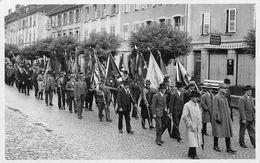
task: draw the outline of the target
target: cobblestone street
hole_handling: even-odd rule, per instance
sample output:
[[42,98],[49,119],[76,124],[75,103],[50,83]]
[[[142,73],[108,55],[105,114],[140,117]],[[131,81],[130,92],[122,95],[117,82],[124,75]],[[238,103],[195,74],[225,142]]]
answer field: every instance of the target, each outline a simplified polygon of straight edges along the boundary
[[[79,120],[76,115],[68,112],[68,110],[61,110],[57,109],[57,98],[54,94],[54,107],[46,107],[44,101],[40,101],[35,99],[32,91],[30,96],[26,96],[18,93],[17,88],[5,86],[5,128],[6,132],[5,139],[5,156],[6,160],[29,159],[89,159],[93,160],[98,159],[188,159],[187,154],[187,147],[185,143],[178,143],[175,139],[171,139],[166,131],[162,137],[164,143],[162,147],[155,144],[155,131],[142,129],[140,121],[132,118],[131,121],[132,128],[135,132],[132,136],[126,133],[124,123],[124,134],[119,134],[117,127],[117,117],[111,105],[110,109],[113,122],[98,122],[97,109],[93,102],[94,112],[86,111],[83,112],[83,119]],[[211,135],[205,137],[205,151],[198,150],[198,156],[202,159],[255,159],[255,150],[251,145],[247,133],[245,141],[248,146],[247,149],[241,148],[238,143],[238,132],[239,128],[238,121],[238,112],[234,110],[235,119],[234,120],[234,132],[235,136],[232,140],[232,147],[237,150],[237,154],[232,155],[225,152],[225,148],[224,139],[220,139],[219,141],[222,152],[216,152],[212,149],[213,139]],[[208,125],[208,133],[211,133],[210,125]]]

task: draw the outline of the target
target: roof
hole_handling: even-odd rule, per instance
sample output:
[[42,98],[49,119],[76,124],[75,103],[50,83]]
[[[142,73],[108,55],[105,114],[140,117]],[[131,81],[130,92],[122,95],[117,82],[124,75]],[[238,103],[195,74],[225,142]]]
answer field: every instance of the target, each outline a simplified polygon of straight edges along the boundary
[[49,16],[54,15],[64,11],[66,11],[73,8],[81,6],[82,5],[78,5],[74,4],[76,5],[60,5],[52,10],[45,15]]
[[5,22],[9,22],[13,21],[18,20],[25,17],[33,14],[39,12],[46,12],[46,13],[52,10],[58,6],[60,5],[37,5],[36,8],[35,8],[30,11],[26,13],[22,11],[22,13],[16,12],[14,12],[6,16],[5,17]]

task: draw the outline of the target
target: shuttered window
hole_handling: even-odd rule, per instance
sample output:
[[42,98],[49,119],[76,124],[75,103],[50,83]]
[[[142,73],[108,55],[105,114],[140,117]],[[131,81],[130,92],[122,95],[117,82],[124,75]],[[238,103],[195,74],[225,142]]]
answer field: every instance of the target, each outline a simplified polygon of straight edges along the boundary
[[236,32],[236,19],[237,15],[236,15],[237,13],[236,8],[232,8],[227,10],[226,11],[226,32]]
[[210,33],[210,13],[202,13],[201,16],[201,20],[200,31],[201,35],[208,34]]

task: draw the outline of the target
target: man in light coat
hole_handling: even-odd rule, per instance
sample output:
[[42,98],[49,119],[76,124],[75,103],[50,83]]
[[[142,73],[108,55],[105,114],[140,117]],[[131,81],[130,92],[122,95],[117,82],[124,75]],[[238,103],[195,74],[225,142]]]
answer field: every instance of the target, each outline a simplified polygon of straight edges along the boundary
[[162,142],[161,137],[163,132],[162,123],[163,112],[166,111],[167,111],[166,96],[165,94],[166,90],[166,85],[162,83],[159,87],[159,92],[154,95],[153,95],[151,108],[152,110],[152,114],[156,121],[156,144],[160,146],[162,145],[163,141]]
[[213,96],[214,96],[212,92],[212,87],[208,86],[207,86],[205,94],[202,95],[201,99],[202,115],[202,121],[203,125],[202,132],[203,135],[208,135],[207,130],[207,123],[210,123],[211,121],[211,117],[213,101]]
[[198,98],[200,97],[200,93],[196,91],[192,91],[190,95],[190,101],[187,102],[184,106],[181,119],[180,127],[182,132],[181,132],[183,136],[185,139],[184,143],[188,143],[189,148],[188,155],[191,159],[198,159],[196,148],[201,146],[200,145],[202,144],[201,133],[202,124],[201,121],[202,121],[201,112],[198,102]]
[[233,136],[232,125],[231,115],[231,111],[229,107],[228,102],[225,96],[226,94],[226,89],[224,86],[220,86],[218,94],[213,98],[212,120],[212,134],[214,137],[214,145],[213,149],[219,152],[221,151],[219,147],[218,146],[218,138],[225,138],[226,148],[227,152],[233,154],[234,154],[237,152],[231,148],[231,137]]
[[251,96],[252,92],[252,89],[250,85],[248,85],[244,88],[245,94],[240,98],[239,102],[239,106],[240,120],[239,140],[239,143],[241,147],[246,148],[248,148],[247,147],[244,140],[246,130],[248,131],[249,137],[254,148],[255,148],[255,109],[253,99]]

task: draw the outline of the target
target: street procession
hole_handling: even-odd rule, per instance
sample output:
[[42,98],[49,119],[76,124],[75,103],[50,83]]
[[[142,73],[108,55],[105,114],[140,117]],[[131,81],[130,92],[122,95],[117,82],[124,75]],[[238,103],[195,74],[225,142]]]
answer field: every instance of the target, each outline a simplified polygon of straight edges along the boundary
[[[33,124],[44,123],[43,127],[49,127],[48,131],[56,132],[64,137],[65,142],[59,144],[65,146],[68,140],[77,142],[85,149],[85,153],[91,153],[86,150],[95,150],[93,144],[88,146],[80,143],[81,138],[87,143],[93,141],[98,145],[110,143],[88,133],[72,135],[72,125],[77,124],[75,130],[80,130],[91,125],[98,125],[91,131],[95,135],[100,135],[99,129],[114,126],[112,130],[106,130],[103,134],[108,136],[117,134],[116,138],[108,139],[122,141],[125,146],[130,139],[139,139],[138,142],[147,141],[144,146],[139,146],[135,152],[141,151],[148,147],[163,153],[167,152],[174,153],[169,149],[183,149],[183,156],[174,158],[191,159],[228,158],[248,158],[255,159],[256,142],[255,137],[255,94],[254,75],[243,78],[243,74],[250,74],[246,70],[250,71],[255,67],[241,70],[243,62],[252,60],[250,55],[239,54],[240,50],[229,48],[245,48],[243,43],[228,47],[225,35],[215,34],[209,35],[210,43],[202,46],[210,48],[203,51],[196,57],[201,46],[192,42],[196,37],[191,38],[187,32],[181,32],[174,26],[178,25],[179,17],[174,17],[172,21],[159,19],[158,24],[148,18],[145,26],[134,27],[134,31],[129,36],[124,33],[129,30],[126,23],[122,25],[124,36],[123,41],[117,37],[111,25],[111,33],[102,32],[105,27],[101,26],[101,32],[93,31],[94,26],[92,23],[92,32],[82,42],[81,35],[82,31],[75,26],[76,34],[56,32],[65,31],[67,24],[80,23],[84,18],[86,8],[86,23],[84,28],[90,28],[89,21],[102,21],[104,6],[111,7],[111,22],[121,13],[121,7],[126,20],[132,6],[122,5],[61,5],[16,5],[16,10],[5,17],[6,24],[13,22],[10,15],[25,12],[22,16],[15,15],[17,21],[31,14],[44,11],[47,23],[44,28],[50,36],[23,46],[18,46],[28,38],[20,42],[5,42],[5,83],[6,113],[6,125],[15,127],[16,123],[10,119],[16,119],[19,127],[27,130],[29,122],[26,115],[39,122]],[[22,155],[28,159],[38,159],[32,154],[13,154],[11,145],[7,145],[13,139],[8,129],[6,132],[6,159],[24,159]],[[175,4],[161,5],[133,5],[134,11],[143,10],[154,10],[164,6],[169,11]],[[91,155],[90,159],[104,159],[109,158],[109,148],[106,156],[102,157],[102,151]],[[34,21],[29,18],[22,22],[22,28],[33,28]],[[121,158],[112,156],[113,150],[125,152],[127,148],[123,149],[111,145],[111,158]],[[207,22],[210,14],[205,12],[203,16]],[[34,135],[28,140],[26,149],[32,140],[34,143]],[[70,13],[74,13],[74,21],[70,19]],[[90,11],[97,11],[97,15],[91,15]],[[129,143],[129,148],[139,143]],[[129,157],[121,157],[140,159],[129,154]],[[222,61],[223,54],[219,53],[226,53],[226,58]],[[230,9],[225,11],[233,12],[233,8],[228,6]],[[128,40],[128,47],[123,43]],[[151,134],[151,139],[144,135]],[[23,27],[24,22],[30,25]],[[202,32],[210,32],[205,30],[202,27]],[[189,7],[191,14],[193,6]],[[101,158],[93,157],[99,154]],[[239,56],[245,57],[240,61]],[[16,110],[20,110],[20,116]],[[45,159],[53,159],[46,156]],[[68,155],[68,159],[74,159]],[[74,147],[70,146],[72,152]],[[17,98],[17,103],[13,102]]]

